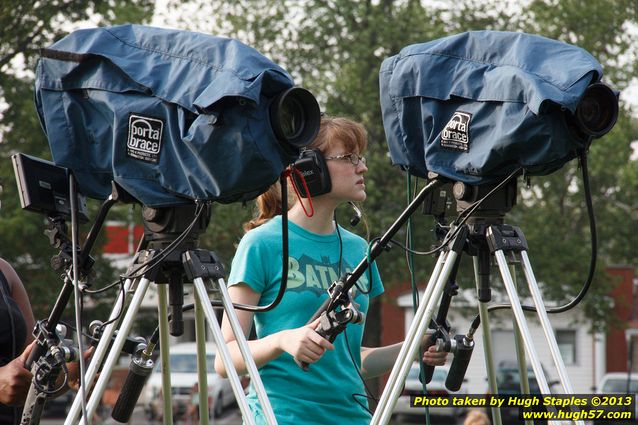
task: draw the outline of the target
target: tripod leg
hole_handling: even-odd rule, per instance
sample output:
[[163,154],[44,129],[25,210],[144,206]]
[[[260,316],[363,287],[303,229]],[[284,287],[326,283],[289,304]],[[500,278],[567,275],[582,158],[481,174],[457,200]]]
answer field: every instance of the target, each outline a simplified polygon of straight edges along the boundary
[[563,389],[566,394],[573,394],[574,392],[558,347],[554,332],[548,317],[543,300],[541,295],[526,251],[522,251],[521,255],[525,276],[536,307],[537,313],[544,331],[555,365],[556,366]]
[[[518,367],[520,379],[520,386],[521,394],[530,395],[529,377],[528,379],[526,355],[524,343],[521,331],[516,325],[514,328],[514,337]],[[510,264],[509,269],[513,284],[516,291],[518,291],[518,286],[516,276],[516,271],[514,264]]]
[[[414,358],[418,351],[422,337],[427,329],[435,309],[443,292],[446,283],[454,267],[456,260],[462,249],[467,233],[461,230],[454,243],[454,248],[448,252],[440,255],[429,283],[413,320],[384,390],[378,404],[371,422],[372,425],[387,424],[391,417],[393,410]],[[456,241],[463,241],[459,245]]]
[[[521,394],[527,395],[531,394],[528,373],[525,349],[522,334],[518,326],[514,326],[514,337],[519,375],[520,387]],[[509,268],[515,290],[518,290],[516,275],[516,270],[513,264],[509,264]],[[526,420],[523,422],[527,425],[533,425],[533,420]]]
[[[223,279],[219,279],[218,283],[222,301],[224,305],[224,309],[236,339],[239,348],[246,365],[253,385],[259,401],[262,407],[262,411],[268,423],[276,424],[277,422],[264,386],[255,363],[253,359],[242,329],[233,307],[227,288],[226,284]],[[232,367],[232,360],[230,364]]]
[[46,401],[47,401],[47,397],[45,393],[39,392],[33,388],[31,388],[28,394],[25,405],[30,409],[27,415],[25,415],[26,411],[24,411],[20,424],[23,425],[39,425]]
[[[498,394],[495,369],[493,355],[493,347],[487,307],[487,302],[479,302],[479,312],[481,323],[485,360],[488,382],[488,386],[490,394]],[[502,425],[502,421],[499,407],[491,407],[493,423],[495,425]],[[479,268],[479,259],[475,256],[473,260],[477,290],[480,284],[480,280],[478,272]]]
[[[549,387],[532,340],[522,308],[511,276],[507,268],[507,264],[503,250],[498,250],[494,252],[496,258],[510,299],[517,324],[521,332],[524,344],[542,394],[551,394]],[[525,274],[532,293],[536,292],[533,296],[539,316],[543,316],[547,322],[543,327],[547,326],[550,335],[548,337],[546,329],[547,340],[551,351],[552,339],[558,358],[557,364],[561,364],[564,371],[564,364],[560,355],[545,309],[540,293],[525,251],[521,251]],[[574,394],[571,385],[567,384],[571,391],[566,394]],[[581,425],[585,423],[581,420],[574,423]],[[566,383],[570,382],[565,373]]]
[[504,254],[502,250],[498,250],[494,252],[506,290],[511,303],[512,310],[514,314],[516,323],[521,332],[523,341],[526,351],[529,355],[532,366],[542,394],[551,394],[541,366],[537,352],[532,342],[531,334],[530,333],[512,277],[509,271],[508,265]]
[[156,285],[158,300],[158,320],[160,351],[160,359],[162,378],[162,397],[163,405],[162,416],[164,425],[171,425],[173,421],[172,389],[170,371],[170,352],[169,348],[170,344],[169,334],[168,311],[168,290],[167,285],[163,284]]
[[[108,319],[111,323],[105,327],[104,331],[92,357],[92,359],[87,369],[85,381],[88,393],[92,387],[94,379],[105,356],[109,347],[112,337],[120,321],[121,317],[124,312],[129,296],[129,292],[133,284],[133,280],[127,279],[124,284],[123,290],[119,295],[114,305],[114,307]],[[64,424],[69,425],[77,424],[81,413],[81,399],[83,392],[81,387],[74,400]]]
[[[205,318],[201,303],[200,297],[195,297],[195,328],[197,347],[197,361],[199,394],[199,425],[209,425],[208,386],[206,357]],[[220,400],[214,400],[214,402],[223,402]]]
[[95,385],[95,387],[87,406],[87,413],[88,417],[86,422],[90,423],[108,383],[111,374],[118,360],[128,334],[137,315],[138,311],[150,282],[147,278],[142,278],[137,288],[125,315],[122,321],[122,325],[105,362],[104,367]]
[[[201,305],[214,337],[218,351],[217,355],[220,355],[224,363],[234,393],[245,423],[250,425],[254,425],[254,419],[249,407],[238,375],[235,369],[227,346],[225,342],[216,316],[210,303],[206,302],[209,298],[203,279],[200,277],[196,277],[193,282],[196,297],[202,300]],[[233,318],[237,321],[232,305],[227,310],[227,303],[230,303],[225,284],[220,278],[219,285],[225,309],[229,319]],[[245,361],[248,367],[252,361],[253,371],[249,366],[249,374],[259,396],[260,392],[257,386],[261,381],[252,357],[249,356]],[[269,424],[275,424],[277,423],[268,400],[265,398],[266,404],[262,401],[262,397],[258,397],[265,415],[270,412],[271,417],[266,416],[266,419]],[[235,335],[241,348],[240,342],[246,343],[243,333],[240,328],[240,333]],[[262,394],[265,396],[265,389]]]

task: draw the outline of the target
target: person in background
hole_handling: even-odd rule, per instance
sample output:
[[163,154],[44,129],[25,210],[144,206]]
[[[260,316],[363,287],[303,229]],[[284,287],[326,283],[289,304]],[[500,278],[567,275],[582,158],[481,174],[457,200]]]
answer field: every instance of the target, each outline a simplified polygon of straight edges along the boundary
[[473,409],[467,412],[463,425],[491,425],[491,421],[489,419],[488,415],[481,410]]
[[[22,409],[32,381],[32,373],[24,367],[34,345],[33,331],[35,323],[34,314],[24,285],[14,269],[8,262],[0,257],[0,424],[5,425],[19,424],[22,413]],[[67,363],[69,375],[67,385],[58,395],[63,393],[70,388],[77,390],[79,386],[79,371],[78,362]],[[84,357],[87,361],[94,351],[92,347],[84,352]]]
[[30,302],[23,284],[12,266],[0,257],[0,424],[17,424],[20,420],[23,404],[30,386],[32,375],[24,366],[33,346],[32,330],[35,322]]

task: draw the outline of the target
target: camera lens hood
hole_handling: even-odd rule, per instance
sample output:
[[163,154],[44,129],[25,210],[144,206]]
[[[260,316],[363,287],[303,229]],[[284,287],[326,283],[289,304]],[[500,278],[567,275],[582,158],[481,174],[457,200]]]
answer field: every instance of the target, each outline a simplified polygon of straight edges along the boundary
[[276,137],[284,147],[288,150],[292,149],[298,151],[312,142],[318,133],[320,124],[320,111],[319,106],[313,94],[308,90],[298,87],[293,87],[284,91],[272,100],[270,107],[270,116],[271,126]]
[[586,88],[582,98],[576,109],[575,115],[576,123],[580,131],[595,138],[600,137],[609,132],[613,127],[617,121],[619,108],[618,103],[618,94],[607,85],[603,83],[599,82],[591,85]]

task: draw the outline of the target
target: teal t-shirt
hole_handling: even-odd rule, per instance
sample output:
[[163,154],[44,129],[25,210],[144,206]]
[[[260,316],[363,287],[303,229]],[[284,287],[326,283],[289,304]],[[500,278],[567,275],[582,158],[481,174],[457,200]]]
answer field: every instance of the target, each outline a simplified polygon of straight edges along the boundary
[[[348,324],[345,334],[339,334],[334,342],[335,349],[327,352],[305,372],[294,362],[293,357],[285,353],[260,368],[259,371],[279,425],[299,425],[346,423],[351,424],[369,424],[371,416],[359,403],[367,406],[367,400],[361,396],[352,397],[356,394],[365,394],[364,387],[353,362],[360,368],[360,353],[364,324]],[[261,338],[279,331],[304,326],[328,296],[327,289],[339,276],[339,260],[340,244],[337,232],[327,235],[313,234],[289,221],[289,268],[286,292],[278,306],[271,311],[255,314],[254,323],[257,337]],[[280,286],[282,261],[281,216],[277,216],[261,226],[248,232],[242,239],[233,260],[228,281],[230,285],[243,282],[262,295],[259,304],[266,305],[275,299]],[[353,270],[367,254],[367,244],[364,239],[340,227],[342,242],[341,274]],[[363,313],[367,313],[370,298],[383,293],[383,287],[375,263],[371,266],[372,288],[369,287],[368,271],[359,279],[358,284],[369,295],[356,290],[355,301]],[[248,399],[257,423],[265,423],[256,394],[251,386]]]

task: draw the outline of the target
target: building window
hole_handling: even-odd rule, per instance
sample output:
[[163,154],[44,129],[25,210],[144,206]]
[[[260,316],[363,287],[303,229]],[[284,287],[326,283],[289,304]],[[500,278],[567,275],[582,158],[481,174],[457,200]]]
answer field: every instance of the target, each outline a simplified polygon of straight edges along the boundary
[[556,338],[559,350],[561,354],[563,361],[567,366],[576,364],[577,357],[576,348],[576,330],[556,330]]

